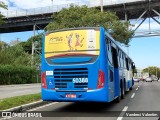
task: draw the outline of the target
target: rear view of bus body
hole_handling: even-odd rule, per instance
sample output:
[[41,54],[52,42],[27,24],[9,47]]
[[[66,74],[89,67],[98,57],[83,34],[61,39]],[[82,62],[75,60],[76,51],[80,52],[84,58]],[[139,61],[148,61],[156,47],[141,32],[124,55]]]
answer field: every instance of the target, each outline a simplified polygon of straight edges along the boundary
[[42,50],[42,66],[41,70],[42,82],[42,100],[46,101],[79,102],[87,101],[100,102],[108,102],[112,101],[117,98],[124,95],[125,91],[132,88],[133,84],[132,75],[134,65],[132,61],[118,46],[111,36],[107,33],[103,27],[92,27],[90,28],[82,28],[64,29],[57,31],[50,32],[46,33],[42,41],[43,45]]

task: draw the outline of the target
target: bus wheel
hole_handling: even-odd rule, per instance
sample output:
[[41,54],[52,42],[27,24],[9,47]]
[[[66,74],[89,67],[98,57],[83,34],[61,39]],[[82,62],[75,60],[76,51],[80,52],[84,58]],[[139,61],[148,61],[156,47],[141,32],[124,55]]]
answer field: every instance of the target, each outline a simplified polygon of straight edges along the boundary
[[130,87],[129,90],[132,90],[132,87]]
[[124,92],[124,87],[122,83],[122,80],[121,82],[121,98],[124,99],[125,91]]
[[119,103],[121,99],[121,98],[122,97],[118,96],[115,101],[117,102],[115,103]]

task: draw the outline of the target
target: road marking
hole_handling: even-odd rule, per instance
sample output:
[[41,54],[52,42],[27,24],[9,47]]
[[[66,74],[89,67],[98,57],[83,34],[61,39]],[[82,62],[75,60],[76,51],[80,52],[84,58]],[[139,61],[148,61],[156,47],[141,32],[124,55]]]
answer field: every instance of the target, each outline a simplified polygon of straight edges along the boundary
[[125,113],[126,110],[127,112],[128,106],[125,106],[122,111],[118,118],[116,119],[118,120],[122,120],[124,118],[120,116],[123,116]]
[[134,92],[131,97],[132,98],[134,98],[135,94]]
[[59,102],[55,102],[45,105],[35,108],[34,108],[26,111],[34,111],[42,108],[47,107],[51,105],[57,104]]
[[139,89],[139,86],[138,87]]
[[136,88],[136,92],[138,89],[139,88]]

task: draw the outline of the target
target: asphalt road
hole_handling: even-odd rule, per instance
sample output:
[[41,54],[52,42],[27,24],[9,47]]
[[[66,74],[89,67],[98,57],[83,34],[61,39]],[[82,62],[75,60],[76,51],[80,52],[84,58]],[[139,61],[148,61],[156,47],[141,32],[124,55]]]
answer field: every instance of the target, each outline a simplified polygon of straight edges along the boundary
[[[143,82],[135,83],[135,84],[132,91],[127,92],[125,96],[125,99],[122,99],[120,103],[113,102],[109,103],[75,103],[69,102],[71,103],[59,102],[55,102],[51,103],[48,105],[42,106],[38,108],[34,108],[28,112],[34,111],[35,112],[42,111],[42,117],[43,115],[43,111],[45,115],[46,114],[49,114],[56,117],[45,117],[39,118],[37,119],[48,120],[75,120],[91,120],[89,119],[96,120],[157,120],[160,118],[156,117],[123,117],[119,116],[122,115],[122,116],[128,112],[133,111],[140,111],[139,113],[146,111],[150,112],[151,111],[159,111],[160,113],[160,81],[158,82]],[[109,116],[109,113],[113,112],[113,114],[117,113],[114,111],[118,111],[118,115],[113,116]],[[17,120],[19,118],[12,118]],[[126,110],[126,113],[122,112]],[[36,119],[34,118],[28,118],[31,119]],[[50,111],[48,112],[44,112],[44,111]],[[29,119],[27,118],[23,118],[23,119]]]
[[37,84],[26,84],[12,85],[8,85],[0,86],[0,99],[9,97],[18,96],[30,94],[39,93],[41,92],[40,87],[41,89],[41,85],[39,83]]

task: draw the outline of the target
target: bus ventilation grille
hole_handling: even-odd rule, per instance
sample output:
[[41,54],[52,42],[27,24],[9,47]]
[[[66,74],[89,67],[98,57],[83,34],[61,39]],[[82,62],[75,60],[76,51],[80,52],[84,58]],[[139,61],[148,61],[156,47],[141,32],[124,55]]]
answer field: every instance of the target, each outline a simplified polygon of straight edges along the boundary
[[86,68],[66,68],[68,69],[64,68],[66,69],[62,68],[64,69],[55,69],[54,72],[55,88],[70,88],[69,85],[70,85],[73,83],[73,86],[73,87],[78,89],[79,88],[88,88],[88,83],[74,83],[73,82],[74,77],[75,78],[82,78],[80,79],[84,78],[88,78],[88,69]]

